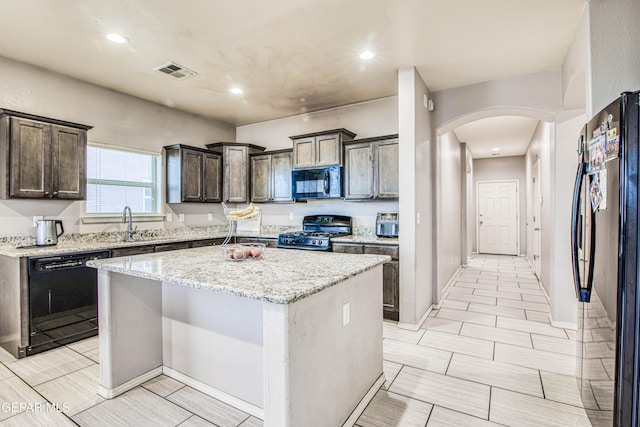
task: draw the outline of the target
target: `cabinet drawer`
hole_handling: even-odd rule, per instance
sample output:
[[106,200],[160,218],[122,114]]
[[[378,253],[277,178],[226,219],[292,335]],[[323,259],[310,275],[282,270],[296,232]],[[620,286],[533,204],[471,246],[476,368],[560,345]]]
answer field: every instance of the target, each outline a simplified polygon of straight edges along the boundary
[[154,253],[154,245],[149,245],[147,246],[141,246],[124,248],[112,249],[111,252],[111,257],[131,256],[132,255]]
[[188,249],[189,247],[189,242],[181,242],[179,243],[172,243],[156,245],[155,248],[155,252],[160,252],[176,250],[184,249]]
[[391,258],[395,260],[399,259],[399,246],[394,246],[372,245],[364,245],[364,253],[367,254],[386,255],[391,256]]
[[359,244],[351,244],[337,243],[333,243],[332,247],[332,251],[338,253],[361,254],[363,254],[363,245]]

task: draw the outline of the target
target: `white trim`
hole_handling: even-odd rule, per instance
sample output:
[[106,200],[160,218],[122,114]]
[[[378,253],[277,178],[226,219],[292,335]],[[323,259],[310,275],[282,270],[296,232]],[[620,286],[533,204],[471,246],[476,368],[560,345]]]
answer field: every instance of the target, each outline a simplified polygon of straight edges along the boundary
[[383,372],[378,378],[365,395],[344,423],[342,427],[352,427],[358,419],[362,414],[377,392],[382,386],[385,382],[385,377]]
[[[86,215],[81,217],[82,224],[90,224],[113,223],[122,223],[122,215],[117,215],[106,214],[102,215]],[[165,220],[165,214],[149,214],[147,215],[143,214],[139,215],[133,214],[132,217],[134,222],[160,222]]]
[[404,323],[398,322],[397,326],[401,329],[413,331],[418,331],[428,316],[431,312],[433,308],[433,305],[430,305],[429,307],[422,317],[419,321],[417,325],[412,324],[408,323]]
[[577,324],[578,323],[556,321],[552,320],[551,313],[548,314],[548,315],[551,325],[552,326],[558,328],[576,330],[578,329]]
[[[83,224],[109,224],[113,223],[122,222],[122,215],[115,215],[108,214],[104,215],[89,215],[81,216],[80,218]],[[164,221],[165,216],[163,214],[159,214],[139,215],[133,214],[133,222],[157,222]]]
[[162,373],[167,376],[177,380],[195,389],[219,400],[236,408],[262,420],[264,419],[264,409],[238,398],[190,377],[180,372],[164,366],[162,368]]
[[541,280],[539,279],[538,278],[538,283],[546,299],[549,304],[551,303],[551,299],[546,290]]
[[[479,249],[479,184],[494,183],[515,182],[516,186],[516,252],[516,256],[522,253],[520,238],[521,226],[520,203],[520,190],[519,179],[511,179],[507,180],[496,180],[476,181],[476,185],[475,192],[476,190],[475,216],[476,246],[478,253],[480,253]],[[507,256],[512,254],[503,254]]]
[[[442,290],[440,297],[442,297],[450,286],[453,284],[454,280],[458,274],[462,269],[464,266],[461,265],[451,277],[445,286]],[[438,303],[434,305],[435,310],[436,309],[440,309],[442,301],[442,299],[440,299]]]
[[132,389],[163,373],[163,367],[157,367],[152,370],[138,376],[114,388],[109,389],[101,385],[98,386],[98,394],[103,397],[107,399],[111,399]]
[[162,152],[156,152],[148,150],[133,148],[126,146],[121,146],[92,141],[88,141],[86,145],[90,146],[120,151],[131,152],[149,155],[160,156],[162,155]]

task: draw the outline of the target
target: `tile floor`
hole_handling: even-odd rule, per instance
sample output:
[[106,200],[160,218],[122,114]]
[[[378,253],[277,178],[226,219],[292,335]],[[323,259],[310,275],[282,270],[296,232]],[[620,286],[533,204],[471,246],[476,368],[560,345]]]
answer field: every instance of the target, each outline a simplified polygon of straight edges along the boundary
[[[477,256],[458,275],[447,291],[440,309],[433,311],[417,332],[398,329],[395,323],[384,321],[384,369],[386,382],[356,423],[359,427],[422,426],[591,426],[582,406],[575,381],[575,332],[551,327],[548,318],[548,303],[526,260],[515,257]],[[0,426],[50,426],[212,426],[247,427],[262,426],[262,421],[216,400],[166,376],[160,376],[112,400],[104,400],[95,393],[99,373],[97,337],[17,361],[0,349]],[[50,410],[55,403],[61,411]]]

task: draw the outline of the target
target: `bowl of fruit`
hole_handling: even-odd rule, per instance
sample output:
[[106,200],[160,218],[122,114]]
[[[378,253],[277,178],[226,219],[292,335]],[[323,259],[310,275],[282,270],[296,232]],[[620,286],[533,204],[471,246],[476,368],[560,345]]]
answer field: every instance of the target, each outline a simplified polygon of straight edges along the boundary
[[258,259],[262,257],[264,252],[265,244],[259,243],[247,243],[245,244],[234,244],[222,246],[222,250],[225,260],[232,261],[242,261],[246,259]]
[[260,259],[263,255],[265,250],[266,244],[262,243],[244,243],[243,246],[248,257],[250,257],[254,259]]

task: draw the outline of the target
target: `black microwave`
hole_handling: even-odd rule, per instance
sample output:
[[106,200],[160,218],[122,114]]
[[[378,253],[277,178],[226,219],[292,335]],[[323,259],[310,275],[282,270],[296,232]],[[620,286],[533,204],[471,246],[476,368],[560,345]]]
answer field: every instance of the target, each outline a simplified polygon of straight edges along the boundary
[[342,197],[342,168],[339,166],[332,166],[328,167],[308,169],[293,170],[292,175],[292,194],[294,199],[338,198]]

